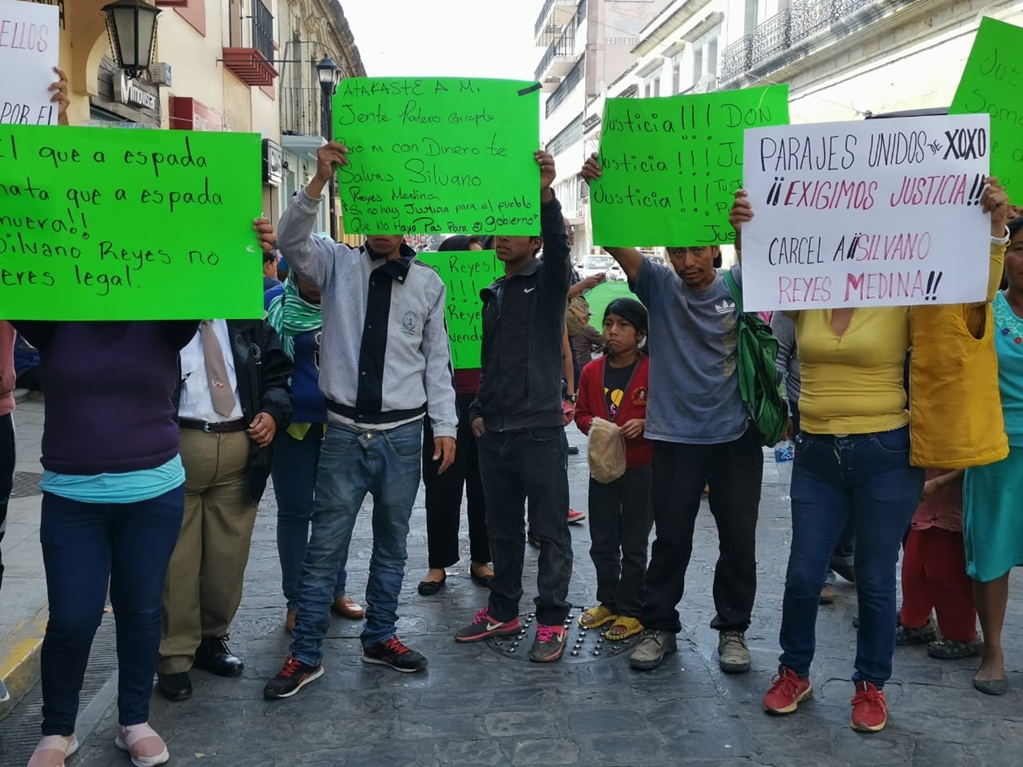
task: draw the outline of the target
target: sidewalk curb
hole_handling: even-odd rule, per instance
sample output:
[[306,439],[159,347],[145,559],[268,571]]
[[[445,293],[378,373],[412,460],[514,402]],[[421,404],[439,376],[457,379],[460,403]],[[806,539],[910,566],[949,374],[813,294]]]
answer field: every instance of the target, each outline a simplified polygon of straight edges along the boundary
[[0,679],[3,679],[10,694],[10,700],[0,705],[0,720],[7,716],[38,680],[40,669],[40,651],[48,617],[48,605],[44,604],[31,618],[18,624],[9,634],[0,641]]

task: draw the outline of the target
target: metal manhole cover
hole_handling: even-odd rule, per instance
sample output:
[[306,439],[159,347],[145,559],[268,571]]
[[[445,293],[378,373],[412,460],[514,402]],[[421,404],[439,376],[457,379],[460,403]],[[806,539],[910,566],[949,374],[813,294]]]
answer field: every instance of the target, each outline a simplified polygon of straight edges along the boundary
[[[572,664],[591,663],[614,657],[632,649],[638,642],[641,635],[636,635],[627,639],[618,641],[609,641],[603,636],[610,624],[597,629],[585,629],[579,626],[576,611],[571,611],[566,621],[566,644],[564,654],[559,662]],[[535,637],[535,613],[522,613],[520,617],[522,629],[518,635],[501,637],[485,640],[490,649],[511,660],[528,661],[529,650]]]
[[43,474],[34,472],[15,472],[13,482],[12,498],[23,498],[42,494],[39,485]]

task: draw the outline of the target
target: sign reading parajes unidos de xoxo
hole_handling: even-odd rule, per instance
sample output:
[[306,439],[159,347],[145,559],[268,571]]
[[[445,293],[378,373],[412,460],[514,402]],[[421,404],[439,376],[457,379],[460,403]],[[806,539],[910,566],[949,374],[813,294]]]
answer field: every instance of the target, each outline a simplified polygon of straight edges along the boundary
[[59,63],[59,11],[58,7],[10,0],[0,0],[0,72],[4,73],[0,87],[0,124],[35,125],[56,125],[59,107],[51,102],[52,93],[48,89],[57,79],[54,69]]
[[212,317],[237,319],[262,317],[261,256],[252,223],[261,210],[260,139],[258,135],[149,130],[114,131],[103,128],[0,126],[0,319],[101,320],[198,319]]
[[1023,28],[990,18],[984,18],[981,23],[959,85],[949,110],[950,114],[989,114],[991,121],[991,172],[1005,188],[1011,201],[1023,200],[1023,60],[1019,57],[1023,46]]
[[988,279],[990,220],[979,205],[988,172],[990,136],[988,115],[948,117],[935,116],[757,129],[746,132],[745,186],[755,217],[742,229],[743,292],[747,311],[907,305],[983,301]]
[[788,124],[788,85],[775,86],[688,96],[640,99],[608,99],[605,104],[599,156],[602,168],[602,178],[591,183],[590,199],[595,243],[607,247],[715,245],[733,241],[734,233],[726,221],[734,192],[742,186],[743,132],[748,127]]
[[482,302],[479,293],[504,273],[494,251],[420,253],[418,259],[435,270],[444,282],[446,289],[445,319],[450,343],[453,368],[457,370],[479,368],[481,364],[482,318]]
[[334,99],[334,137],[348,148],[349,165],[339,168],[337,174],[346,232],[353,234],[418,234],[437,233],[535,235],[539,233],[539,169],[533,154],[539,146],[539,84],[504,80],[435,78],[354,78],[343,80]]

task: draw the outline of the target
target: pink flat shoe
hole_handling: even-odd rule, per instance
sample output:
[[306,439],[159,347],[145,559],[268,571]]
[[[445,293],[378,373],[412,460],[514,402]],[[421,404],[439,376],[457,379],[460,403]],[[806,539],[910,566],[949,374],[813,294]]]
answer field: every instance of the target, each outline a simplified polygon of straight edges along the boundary
[[56,735],[43,737],[37,746],[29,762],[27,767],[65,767],[65,760],[79,749],[79,743],[74,735],[67,737]]
[[121,727],[115,741],[117,748],[126,751],[130,754],[132,763],[135,767],[154,767],[166,763],[169,759],[169,753],[163,739],[146,723],[125,727]]

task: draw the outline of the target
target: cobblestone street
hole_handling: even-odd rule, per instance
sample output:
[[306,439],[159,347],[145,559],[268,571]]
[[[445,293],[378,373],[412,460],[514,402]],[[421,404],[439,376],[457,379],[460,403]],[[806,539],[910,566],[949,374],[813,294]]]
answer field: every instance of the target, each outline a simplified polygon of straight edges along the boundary
[[[449,570],[447,586],[435,598],[419,598],[414,588],[426,570],[425,512],[417,505],[401,607],[400,636],[430,659],[427,673],[406,675],[360,662],[359,624],[335,619],[326,649],[325,676],[288,701],[264,702],[261,687],[280,667],[287,651],[275,540],[275,515],[269,492],[257,525],[243,604],[232,635],[232,646],[247,664],[242,679],[222,679],[194,670],[195,696],[188,702],[171,704],[154,694],[152,721],[169,743],[173,764],[263,766],[548,765],[699,765],[727,767],[750,765],[834,767],[868,764],[872,767],[1018,765],[1013,746],[1023,734],[1020,700],[1021,618],[1018,603],[1011,603],[1005,631],[1011,693],[999,699],[983,697],[971,688],[973,661],[945,663],[929,659],[922,647],[897,650],[894,678],[886,688],[891,716],[887,730],[877,735],[855,734],[848,726],[856,603],[852,586],[840,581],[836,603],[822,608],[818,626],[818,655],[813,671],[816,698],[790,717],[772,718],[763,713],[759,702],[775,671],[784,569],[788,550],[788,504],[768,456],[759,535],[759,595],[749,639],[755,668],[744,676],[725,676],[717,667],[710,592],[717,538],[709,512],[700,514],[678,651],[654,672],[632,672],[625,653],[592,655],[591,638],[581,655],[549,666],[526,663],[524,655],[502,654],[483,644],[457,645],[450,635],[484,603],[486,592],[469,580],[466,560]],[[128,762],[113,746],[116,713],[111,707],[70,764],[76,767],[106,767]],[[576,561],[570,600],[577,606],[591,604],[595,586],[586,524],[573,527]],[[361,600],[371,546],[369,516],[365,509],[357,528],[350,561],[350,593]],[[574,456],[571,466],[573,504],[585,509],[585,459]],[[527,551],[528,579],[535,575],[536,550]]]

